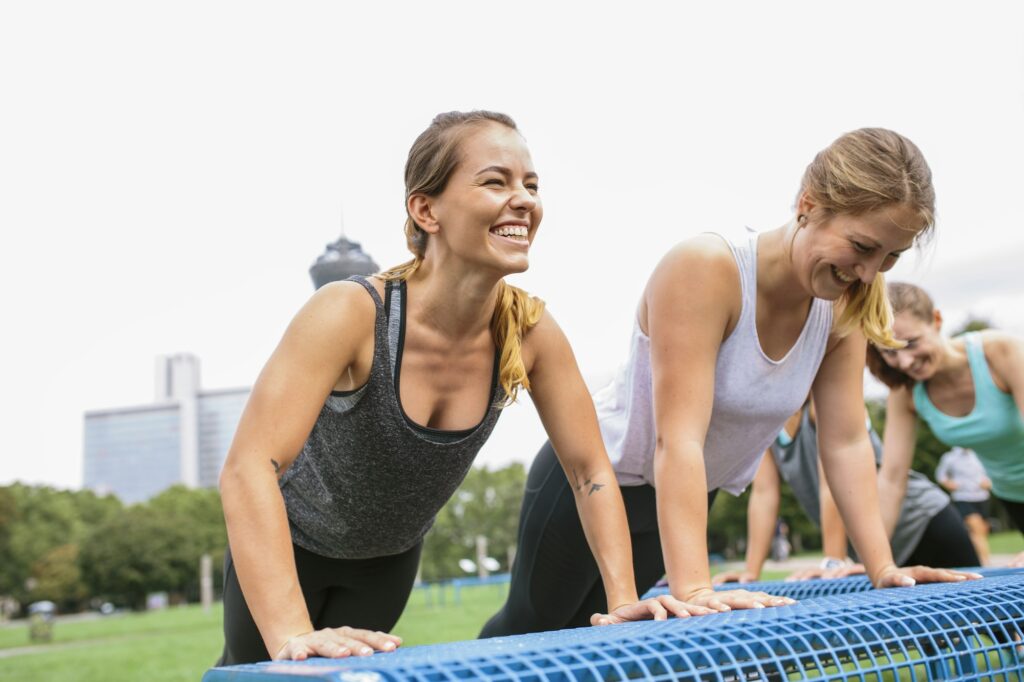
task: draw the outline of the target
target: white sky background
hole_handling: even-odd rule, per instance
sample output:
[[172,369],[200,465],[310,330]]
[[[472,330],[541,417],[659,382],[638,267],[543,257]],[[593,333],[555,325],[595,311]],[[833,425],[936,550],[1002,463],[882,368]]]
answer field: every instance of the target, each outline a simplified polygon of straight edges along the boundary
[[[250,386],[292,315],[313,291],[307,268],[339,231],[342,206],[346,232],[383,266],[404,260],[402,171],[408,147],[436,112],[484,107],[512,114],[528,139],[541,180],[546,215],[526,274],[513,280],[544,298],[572,341],[585,376],[594,384],[607,378],[626,353],[634,305],[653,265],[671,244],[706,229],[773,228],[789,219],[800,176],[815,153],[844,131],[868,125],[897,129],[920,145],[933,168],[939,209],[938,237],[926,257],[900,264],[893,274],[928,286],[953,326],[972,313],[1024,334],[1024,232],[1019,204],[1024,180],[1024,12],[1021,3],[851,2],[593,3],[455,3],[23,2],[0,5],[0,367],[0,481],[80,486],[84,410],[150,402],[155,355],[186,351],[201,356],[204,388]],[[529,404],[509,409],[478,461],[495,465],[531,459],[545,437]]]

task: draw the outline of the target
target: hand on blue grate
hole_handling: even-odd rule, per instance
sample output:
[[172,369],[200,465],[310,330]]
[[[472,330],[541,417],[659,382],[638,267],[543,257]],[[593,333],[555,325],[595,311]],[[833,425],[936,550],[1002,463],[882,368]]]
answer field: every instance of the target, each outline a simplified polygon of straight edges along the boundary
[[948,569],[938,569],[925,566],[917,566],[898,568],[890,564],[871,579],[876,588],[901,587],[912,586],[919,583],[956,582],[983,578],[979,573],[959,571]]
[[339,628],[327,628],[291,637],[274,656],[273,660],[305,660],[312,657],[337,658],[352,656],[368,656],[377,651],[386,652],[395,650],[402,642],[401,638],[383,632],[359,629],[344,626]]
[[670,616],[685,617],[711,614],[717,612],[708,607],[685,602],[666,594],[617,607],[607,614],[596,613],[591,616],[591,625],[607,625],[640,620],[663,620]]
[[709,586],[694,590],[685,596],[686,601],[691,604],[695,604],[708,607],[717,611],[728,611],[734,609],[742,609],[761,608],[794,604],[794,600],[787,597],[777,597],[760,591],[736,590],[725,590],[715,591]]

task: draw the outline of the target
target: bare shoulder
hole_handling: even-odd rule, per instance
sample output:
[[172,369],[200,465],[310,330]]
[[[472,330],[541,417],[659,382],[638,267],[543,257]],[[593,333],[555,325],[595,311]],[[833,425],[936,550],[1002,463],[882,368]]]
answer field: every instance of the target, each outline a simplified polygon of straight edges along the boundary
[[711,234],[701,234],[676,245],[662,258],[649,279],[640,305],[639,316],[642,329],[649,334],[650,330],[648,311],[653,309],[668,314],[674,313],[699,316],[707,322],[721,322],[727,336],[734,325],[742,305],[738,266],[728,245],[721,236]]
[[359,342],[365,339],[372,339],[376,314],[376,304],[367,290],[358,283],[349,281],[328,283],[316,291],[294,318],[289,329],[289,335],[298,335],[307,341],[315,343],[321,342],[338,343],[344,340]]
[[651,279],[666,277],[678,278],[695,281],[715,281],[720,280],[724,283],[738,282],[738,268],[730,248],[723,238],[715,234],[705,233],[681,242],[668,251],[656,267]]
[[571,350],[566,336],[549,309],[545,308],[539,321],[523,337],[523,358],[527,373],[531,371],[538,358],[564,353]]
[[999,330],[988,329],[980,332],[982,345],[986,358],[991,364],[993,361],[1008,360],[1015,357],[1019,359],[1024,348],[1024,339]]
[[980,332],[984,355],[996,382],[1001,390],[1007,390],[1007,386],[1015,384],[1014,377],[1024,376],[1024,339],[1002,331],[989,329]]

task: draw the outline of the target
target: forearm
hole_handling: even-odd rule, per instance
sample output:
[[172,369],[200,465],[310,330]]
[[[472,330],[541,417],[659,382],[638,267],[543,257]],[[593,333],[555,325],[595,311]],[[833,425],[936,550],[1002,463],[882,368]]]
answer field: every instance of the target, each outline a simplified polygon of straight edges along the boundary
[[883,468],[877,475],[878,500],[881,512],[881,517],[886,537],[891,538],[894,532],[901,512],[902,504],[906,492],[907,476],[895,472],[891,472]]
[[770,553],[772,537],[779,512],[779,494],[777,490],[769,491],[759,490],[756,485],[751,493],[748,506],[747,529],[746,571],[756,576],[760,576],[764,564]]
[[823,459],[827,481],[847,530],[859,557],[873,581],[885,569],[894,565],[885,525],[879,512],[879,499],[877,491],[876,475],[869,443],[866,438],[862,442],[831,454],[827,460]]
[[823,552],[826,557],[837,559],[845,559],[847,555],[847,535],[846,528],[826,481],[822,477],[821,482],[819,500]]
[[586,538],[597,563],[605,588],[608,611],[638,600],[633,569],[630,534],[622,496],[611,466],[606,464],[593,471],[570,472],[570,479],[577,508]]
[[696,591],[711,588],[706,539],[707,533],[707,488],[702,449],[699,444],[691,442],[674,447],[666,447],[660,444],[655,456],[655,476],[657,487],[657,512],[659,529],[667,574],[672,595],[685,601]]
[[290,637],[312,631],[313,627],[298,579],[284,502],[272,472],[257,472],[226,466],[221,478],[221,492],[232,559],[245,600],[270,655],[275,655]]

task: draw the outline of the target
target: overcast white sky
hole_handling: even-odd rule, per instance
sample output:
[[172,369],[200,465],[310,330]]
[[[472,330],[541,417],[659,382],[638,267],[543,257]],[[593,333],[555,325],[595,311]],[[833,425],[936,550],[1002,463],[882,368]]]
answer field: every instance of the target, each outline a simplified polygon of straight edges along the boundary
[[[250,385],[289,320],[313,289],[307,270],[341,226],[383,266],[404,260],[402,170],[408,146],[438,111],[487,107],[512,114],[527,137],[542,181],[546,215],[526,274],[514,280],[545,299],[572,341],[584,373],[595,384],[608,377],[626,353],[633,308],[650,270],[669,245],[701,231],[748,225],[767,230],[787,221],[802,170],[816,152],[844,131],[863,126],[890,126],[916,141],[932,165],[938,194],[939,235],[926,257],[900,264],[894,275],[930,287],[953,326],[972,313],[1024,334],[1024,234],[1020,206],[1024,175],[1024,6],[1017,2],[726,2],[714,3],[408,2],[33,2],[0,4],[0,292],[4,330],[0,338],[0,484],[15,480],[69,487],[81,485],[83,411],[150,401],[155,355],[186,351],[200,355],[207,389]],[[478,461],[489,464],[531,459],[544,437],[529,405],[510,408]]]

